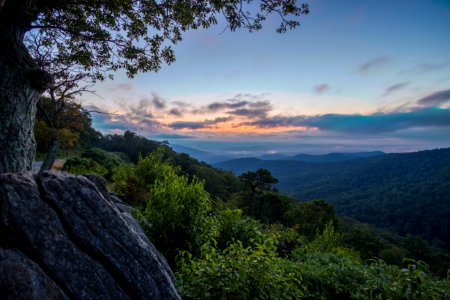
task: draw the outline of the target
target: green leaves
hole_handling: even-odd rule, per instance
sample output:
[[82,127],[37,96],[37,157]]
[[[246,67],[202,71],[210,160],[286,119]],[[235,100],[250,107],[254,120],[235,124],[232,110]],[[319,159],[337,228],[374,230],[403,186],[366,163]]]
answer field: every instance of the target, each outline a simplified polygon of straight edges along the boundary
[[148,230],[148,234],[159,250],[164,253],[169,262],[174,266],[175,257],[179,251],[188,251],[195,255],[199,255],[203,246],[213,241],[218,236],[218,226],[216,218],[211,213],[211,201],[208,193],[204,190],[202,182],[195,178],[189,181],[187,177],[182,175],[177,174],[174,168],[164,168],[162,176],[157,179],[149,191],[147,205],[142,214],[152,226]]
[[242,27],[250,32],[260,30],[268,14],[275,13],[282,21],[277,31],[281,32],[298,27],[300,15],[309,13],[309,7],[305,4],[298,6],[293,0],[268,1],[260,1],[259,6],[251,5],[251,1],[224,0],[198,1],[165,0],[161,1],[150,0],[134,1],[128,0],[106,1],[78,1],[43,3],[37,1],[33,13],[36,17],[30,29],[41,29],[43,42],[57,46],[58,51],[56,59],[81,65],[84,69],[92,73],[94,78],[101,79],[112,71],[122,68],[126,70],[128,76],[132,77],[139,72],[158,71],[163,63],[171,63],[176,59],[170,45],[181,41],[183,32],[211,26],[217,24],[217,19],[221,14],[226,21],[226,25],[232,32]]
[[238,241],[232,244],[221,252],[213,252],[199,259],[194,259],[185,253],[181,255],[180,271],[176,273],[178,290],[184,299],[300,299],[304,294],[304,289],[302,285],[301,268],[289,261],[278,257],[276,251],[276,240],[269,236],[265,241],[250,247],[244,247],[242,243]]

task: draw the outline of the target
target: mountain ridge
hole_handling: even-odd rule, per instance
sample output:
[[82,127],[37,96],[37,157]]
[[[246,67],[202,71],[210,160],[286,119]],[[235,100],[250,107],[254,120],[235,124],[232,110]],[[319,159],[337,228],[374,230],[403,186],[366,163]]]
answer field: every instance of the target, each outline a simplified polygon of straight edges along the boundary
[[321,162],[310,162],[287,160],[278,160],[266,161],[253,158],[233,160],[214,165],[220,168],[232,171],[238,175],[248,170],[254,171],[260,168],[268,169],[279,181],[277,188],[300,201],[305,201],[320,198],[333,203],[337,213],[392,230],[402,235],[409,234],[423,235],[431,242],[435,241],[444,243],[446,248],[450,247],[450,193],[450,148],[444,148],[410,153],[394,153],[377,156],[357,158],[343,161]]

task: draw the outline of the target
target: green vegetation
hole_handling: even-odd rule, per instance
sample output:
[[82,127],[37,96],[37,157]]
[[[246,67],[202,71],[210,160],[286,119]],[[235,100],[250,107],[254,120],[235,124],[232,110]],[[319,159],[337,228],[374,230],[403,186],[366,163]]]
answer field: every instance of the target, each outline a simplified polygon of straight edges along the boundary
[[266,161],[253,158],[233,160],[216,165],[227,170],[233,170],[237,175],[249,170],[254,171],[260,168],[268,169],[279,181],[276,187],[299,201],[307,201],[317,199],[324,199],[333,204],[338,214],[346,216],[390,230],[403,236],[408,234],[422,236],[427,242],[450,251],[450,149],[438,149],[411,153],[389,154],[372,157],[351,159],[343,162],[309,162],[281,160],[277,161]]
[[239,180],[230,172],[217,170],[205,163],[196,160],[185,154],[173,151],[166,143],[153,141],[147,139],[129,131],[125,131],[123,135],[104,135],[96,145],[103,150],[114,152],[120,152],[126,154],[133,163],[137,163],[140,156],[145,157],[150,153],[154,151],[159,147],[162,147],[162,159],[169,160],[175,165],[179,166],[182,173],[192,179],[195,175],[199,180],[204,181],[206,191],[214,198],[217,197],[224,199],[230,197],[230,194],[239,190]]
[[263,243],[258,243],[252,247],[244,247],[240,241],[232,243],[224,250],[219,252],[214,250],[199,259],[186,252],[181,254],[180,270],[176,273],[178,289],[184,299],[299,299],[303,297],[305,288],[302,282],[301,269],[294,263],[277,255],[276,248],[277,241],[268,235]]
[[[401,237],[389,231],[381,230],[349,218],[337,217],[331,203],[318,199],[306,202],[298,202],[274,189],[277,180],[268,170],[262,169],[244,174],[238,178],[229,173],[218,171],[185,155],[176,153],[165,144],[147,140],[127,131],[124,135],[104,136],[99,146],[116,152],[112,153],[95,147],[83,152],[80,157],[68,160],[64,168],[78,174],[93,172],[105,176],[110,187],[125,201],[137,208],[136,218],[140,220],[149,238],[165,256],[175,273],[178,290],[184,299],[446,299],[450,297],[450,282],[447,274],[450,264],[448,252],[434,248],[418,236]],[[216,192],[213,197],[208,188]],[[210,173],[213,180],[208,182]]]
[[175,257],[179,251],[184,250],[196,255],[200,255],[202,247],[206,247],[218,234],[218,224],[215,217],[211,215],[211,201],[209,195],[203,188],[203,184],[195,178],[189,183],[186,176],[176,174],[175,170],[169,168],[164,171],[161,179],[157,179],[154,184],[150,189],[147,205],[145,209],[142,213],[143,217],[151,224],[147,231],[149,236],[158,248],[165,256],[174,268]]
[[39,108],[37,111],[34,127],[34,133],[37,144],[37,158],[43,159],[54,143],[58,141],[57,154],[60,157],[65,157],[74,154],[78,154],[83,151],[87,150],[94,146],[99,141],[101,134],[92,127],[92,119],[89,113],[79,104],[73,101],[64,103],[63,108],[57,111],[51,99],[42,96],[39,101]]

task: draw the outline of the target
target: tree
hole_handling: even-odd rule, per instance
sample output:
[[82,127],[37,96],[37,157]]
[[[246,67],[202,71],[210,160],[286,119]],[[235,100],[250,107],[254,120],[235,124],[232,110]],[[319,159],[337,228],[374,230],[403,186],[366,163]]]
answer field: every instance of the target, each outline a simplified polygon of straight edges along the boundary
[[[246,206],[246,212],[252,216],[268,221],[273,218],[267,216],[267,211],[272,209],[276,206],[284,206],[280,203],[284,202],[278,194],[275,189],[272,188],[272,185],[278,182],[278,179],[274,178],[269,170],[265,169],[259,169],[255,172],[249,171],[240,175],[239,178],[241,182],[248,191],[244,195],[244,202]],[[262,211],[265,207],[266,214]]]
[[39,152],[46,153],[46,156],[41,167],[41,171],[50,169],[55,161],[59,148],[68,149],[76,147],[81,139],[86,139],[82,142],[90,145],[98,139],[100,134],[91,127],[92,123],[89,112],[83,109],[81,105],[73,101],[64,100],[54,102],[55,98],[41,97],[38,103],[38,108],[34,130],[35,135],[37,142],[37,148]]
[[239,177],[241,181],[246,187],[250,189],[252,195],[254,195],[258,190],[262,191],[263,190],[268,190],[266,191],[272,190],[272,185],[277,183],[278,179],[274,178],[269,170],[260,168],[255,172],[249,171],[240,175]]
[[144,0],[140,1],[124,0],[100,0],[96,1],[76,0],[71,1],[45,0],[1,0],[0,5],[0,44],[4,45],[0,50],[0,98],[2,102],[0,106],[0,173],[9,172],[22,172],[31,170],[35,149],[33,126],[37,102],[41,93],[51,85],[53,80],[50,74],[41,68],[32,57],[24,44],[24,37],[31,31],[38,31],[43,44],[53,44],[58,50],[55,60],[78,65],[98,80],[102,80],[112,72],[121,68],[125,69],[130,77],[141,71],[157,71],[163,63],[171,63],[175,60],[174,53],[170,45],[181,41],[183,32],[193,29],[206,28],[217,23],[218,15],[223,15],[231,31],[244,28],[250,31],[259,30],[268,14],[274,13],[281,17],[281,23],[277,31],[282,32],[298,26],[300,16],[309,10],[307,5],[297,6],[294,0],[261,0],[257,9],[252,9],[251,5],[252,1],[234,0],[187,1],[183,0]]
[[78,123],[78,128],[83,127],[78,118],[72,118],[81,110],[81,106],[75,100],[75,96],[84,92],[91,92],[90,87],[95,81],[95,77],[91,74],[83,70],[80,65],[73,61],[56,59],[59,55],[59,48],[55,45],[46,41],[43,31],[30,33],[25,40],[25,44],[30,54],[41,69],[48,73],[52,77],[53,81],[46,91],[46,97],[41,97],[37,104],[38,110],[50,132],[51,141],[46,149],[47,153],[40,169],[40,172],[51,168],[56,158],[61,143],[60,138],[69,136],[62,133],[71,133],[72,139],[76,136],[77,141],[79,136],[66,127],[73,127],[74,123]]

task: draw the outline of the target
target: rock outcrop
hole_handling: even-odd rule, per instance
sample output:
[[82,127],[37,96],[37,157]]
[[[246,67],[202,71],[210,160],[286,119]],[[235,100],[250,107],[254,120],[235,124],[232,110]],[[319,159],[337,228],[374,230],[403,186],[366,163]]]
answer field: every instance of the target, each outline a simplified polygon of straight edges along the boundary
[[110,194],[103,179],[95,175],[75,176],[60,172],[47,171],[32,179],[16,174],[0,174],[0,293],[3,299],[179,299],[174,284],[174,279],[168,264],[145,236],[142,229],[132,216],[132,209],[115,196]]

